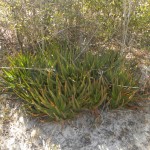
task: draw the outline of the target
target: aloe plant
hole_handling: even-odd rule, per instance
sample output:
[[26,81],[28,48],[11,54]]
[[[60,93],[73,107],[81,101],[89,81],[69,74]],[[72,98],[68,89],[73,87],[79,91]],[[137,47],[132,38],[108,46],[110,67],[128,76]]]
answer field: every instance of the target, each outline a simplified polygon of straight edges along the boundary
[[9,88],[19,97],[24,100],[26,108],[33,114],[35,114],[39,116],[44,115],[48,116],[50,120],[58,121],[73,118],[78,114],[85,110],[91,111],[100,108],[104,103],[108,103],[111,108],[115,108],[122,107],[132,101],[137,90],[133,86],[135,87],[136,82],[132,74],[130,69],[126,67],[124,63],[124,59],[118,52],[112,51],[108,51],[100,55],[93,55],[92,52],[87,52],[81,57],[74,61],[76,57],[79,53],[79,50],[74,51],[67,49],[55,45],[48,47],[43,53],[39,52],[35,55],[29,54],[19,54],[14,58],[9,58],[10,65],[10,69],[3,69],[3,74],[2,76],[5,82],[5,86]]

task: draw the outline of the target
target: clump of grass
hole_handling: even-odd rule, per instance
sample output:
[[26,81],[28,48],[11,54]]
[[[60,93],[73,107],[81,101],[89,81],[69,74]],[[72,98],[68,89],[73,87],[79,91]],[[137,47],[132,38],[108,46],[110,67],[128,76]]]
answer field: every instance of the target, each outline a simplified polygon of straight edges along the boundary
[[130,68],[129,62],[126,62],[123,56],[120,55],[119,52],[111,51],[107,51],[100,55],[98,54],[94,55],[90,52],[87,52],[80,57],[76,60],[77,55],[78,57],[79,51],[77,50],[71,50],[66,47],[60,47],[55,45],[49,47],[43,52],[38,52],[35,54],[24,54],[20,53],[14,58],[9,58],[10,66],[11,67],[3,69],[3,73],[4,85],[11,90],[17,95],[24,101],[27,108],[31,113],[40,116],[46,115],[50,120],[57,121],[69,119],[74,117],[81,112],[87,110],[92,111],[98,109],[105,104],[112,109],[125,106],[125,105],[134,100],[135,93],[137,92],[136,85],[136,81],[134,78],[132,70]]

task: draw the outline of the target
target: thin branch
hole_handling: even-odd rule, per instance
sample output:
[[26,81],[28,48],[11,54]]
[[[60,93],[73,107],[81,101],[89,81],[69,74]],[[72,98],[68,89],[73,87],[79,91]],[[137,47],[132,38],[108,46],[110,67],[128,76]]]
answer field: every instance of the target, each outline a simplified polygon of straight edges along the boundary
[[17,69],[28,70],[41,71],[47,71],[47,72],[51,71],[55,71],[55,69],[49,68],[32,68],[18,67],[0,67],[0,69],[9,69],[7,70],[13,69]]
[[78,54],[74,61],[75,62],[83,53],[87,51],[87,47],[88,47],[91,41],[96,33],[98,29],[99,28],[97,28],[87,43],[84,48],[81,52],[82,53]]

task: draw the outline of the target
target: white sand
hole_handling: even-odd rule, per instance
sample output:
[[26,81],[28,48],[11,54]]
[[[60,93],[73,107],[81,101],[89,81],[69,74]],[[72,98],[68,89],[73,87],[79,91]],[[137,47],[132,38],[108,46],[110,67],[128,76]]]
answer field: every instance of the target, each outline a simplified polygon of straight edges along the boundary
[[[54,123],[42,123],[34,119],[30,119],[24,116],[19,110],[17,104],[12,104],[9,100],[9,104],[4,108],[7,108],[11,107],[11,112],[8,113],[9,119],[4,121],[3,122],[3,126],[1,126],[0,139],[0,144],[1,150],[56,150],[60,149],[63,150],[150,150],[150,103],[142,110],[135,111],[127,110],[121,110],[106,112],[101,112],[100,120],[94,120],[93,116],[89,114],[83,116],[71,122],[70,124],[62,126],[58,124]],[[1,121],[4,116],[1,115]]]

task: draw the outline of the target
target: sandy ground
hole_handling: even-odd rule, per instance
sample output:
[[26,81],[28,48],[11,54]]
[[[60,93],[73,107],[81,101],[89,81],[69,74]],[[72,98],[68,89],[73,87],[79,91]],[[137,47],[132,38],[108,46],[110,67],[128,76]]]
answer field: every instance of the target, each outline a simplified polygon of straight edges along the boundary
[[[0,146],[1,150],[59,150],[57,149],[66,150],[150,150],[150,101],[145,105],[148,107],[143,107],[143,110],[121,110],[102,112],[98,119],[94,119],[94,118],[91,114],[87,114],[63,126],[59,124],[53,123],[42,123],[35,119],[27,117],[19,110],[20,106],[16,102],[16,105],[9,100],[1,110],[2,114],[0,119],[1,123],[0,138]],[[1,99],[7,98],[7,95],[2,95]],[[11,108],[11,112],[7,111]]]

